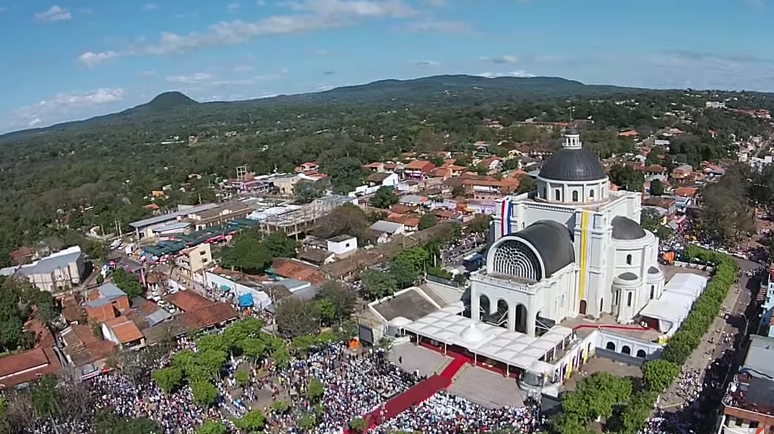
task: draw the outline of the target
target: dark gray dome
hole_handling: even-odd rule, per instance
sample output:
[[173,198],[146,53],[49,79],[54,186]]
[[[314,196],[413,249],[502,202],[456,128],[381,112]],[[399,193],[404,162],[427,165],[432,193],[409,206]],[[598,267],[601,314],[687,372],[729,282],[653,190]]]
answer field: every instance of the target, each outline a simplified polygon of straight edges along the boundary
[[657,267],[653,266],[652,266],[648,269],[648,273],[651,274],[656,274],[660,273],[660,271]]
[[604,169],[598,157],[592,152],[586,149],[582,148],[571,149],[567,148],[562,148],[549,157],[545,162],[539,172],[539,176],[546,179],[561,181],[578,181],[582,182],[605,179],[606,175]]
[[617,216],[612,219],[612,238],[618,240],[635,240],[640,239],[646,236],[644,229],[636,222],[624,216]]
[[633,273],[629,272],[625,272],[618,276],[620,280],[621,279],[623,280],[632,281],[637,280],[637,275],[636,275]]
[[514,234],[516,236],[528,242],[536,249],[542,260],[545,268],[544,272],[546,277],[550,277],[556,272],[575,261],[573,242],[568,228],[560,223],[548,220],[541,220],[532,224],[526,228]]

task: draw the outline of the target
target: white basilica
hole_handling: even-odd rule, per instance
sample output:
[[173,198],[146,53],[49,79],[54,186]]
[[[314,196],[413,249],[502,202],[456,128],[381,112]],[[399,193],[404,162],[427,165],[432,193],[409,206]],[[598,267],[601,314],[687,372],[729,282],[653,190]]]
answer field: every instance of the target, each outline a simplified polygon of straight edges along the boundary
[[650,300],[658,298],[664,289],[664,277],[658,265],[658,239],[640,226],[641,193],[610,190],[608,178],[598,158],[582,146],[578,133],[572,128],[565,133],[563,146],[546,161],[537,178],[537,191],[505,198],[500,203],[493,222],[492,235],[493,242],[489,250],[485,270],[471,276],[470,318],[498,325],[533,336],[568,317],[583,315],[598,317],[604,313],[612,314],[620,323],[628,323]]

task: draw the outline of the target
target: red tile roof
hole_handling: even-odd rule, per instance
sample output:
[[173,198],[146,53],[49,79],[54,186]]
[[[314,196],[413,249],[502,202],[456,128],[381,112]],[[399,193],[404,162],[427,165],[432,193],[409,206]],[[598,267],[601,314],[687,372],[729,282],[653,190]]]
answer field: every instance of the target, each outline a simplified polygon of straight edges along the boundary
[[167,295],[166,300],[177,307],[184,312],[197,310],[213,304],[213,302],[195,292],[188,290],[183,290],[168,296]]
[[272,267],[275,273],[280,276],[297,280],[306,281],[315,284],[321,283],[326,280],[324,274],[317,268],[292,259],[282,258],[277,258],[272,261]]
[[63,368],[51,347],[39,348],[7,356],[0,358],[0,389],[7,387],[11,387],[26,382],[32,381],[46,374],[56,374]]
[[404,169],[412,170],[429,171],[435,168],[435,166],[432,162],[424,160],[414,160],[406,165]]
[[206,328],[235,319],[238,315],[231,305],[227,303],[219,302],[203,308],[193,311],[186,312],[180,316],[186,328],[194,330]]
[[118,340],[123,344],[134,342],[143,338],[143,335],[135,323],[125,316],[121,316],[105,322],[105,323],[113,332]]

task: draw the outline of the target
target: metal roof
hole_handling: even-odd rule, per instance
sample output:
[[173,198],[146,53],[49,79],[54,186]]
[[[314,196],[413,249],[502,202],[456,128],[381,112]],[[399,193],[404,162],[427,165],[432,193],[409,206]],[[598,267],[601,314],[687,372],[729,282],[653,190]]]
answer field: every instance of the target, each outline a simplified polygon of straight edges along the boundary
[[545,268],[545,277],[549,277],[569,264],[575,262],[575,256],[573,242],[568,228],[560,223],[548,220],[540,220],[513,235],[528,242],[537,250],[543,261]]
[[58,253],[42,259],[30,265],[21,267],[20,272],[25,275],[50,274],[56,270],[65,268],[76,262],[81,257],[82,253],[79,247],[75,246]]
[[113,283],[106,283],[98,287],[98,290],[102,297],[112,299],[118,298],[127,294],[119,288]]
[[612,235],[613,239],[622,240],[637,240],[645,237],[646,233],[640,224],[629,218],[624,216],[617,216],[612,219]]
[[160,308],[154,312],[145,316],[146,320],[147,320],[150,327],[160,323],[172,317],[170,313],[165,310]]
[[592,152],[583,148],[562,148],[549,157],[540,170],[539,176],[546,179],[561,181],[577,181],[581,182],[599,180],[607,178],[604,169],[598,157]]
[[370,229],[379,232],[393,234],[397,232],[402,229],[403,225],[383,220],[379,220],[370,226]]
[[130,226],[136,229],[141,229],[153,225],[165,222],[194,213],[205,211],[219,206],[219,204],[211,203],[194,206],[187,209],[153,217],[130,223]]
[[770,380],[774,381],[774,364],[771,362],[774,358],[774,338],[752,335],[749,347],[742,369],[740,371],[748,373],[756,377],[768,378]]

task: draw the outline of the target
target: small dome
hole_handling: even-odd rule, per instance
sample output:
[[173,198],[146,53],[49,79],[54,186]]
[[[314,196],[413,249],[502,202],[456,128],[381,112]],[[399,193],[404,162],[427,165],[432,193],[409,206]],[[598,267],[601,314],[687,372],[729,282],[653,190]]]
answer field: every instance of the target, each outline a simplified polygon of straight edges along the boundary
[[460,336],[462,340],[468,343],[478,343],[483,340],[484,336],[482,332],[476,327],[476,324],[471,324],[467,329],[463,330]]
[[637,275],[636,275],[633,273],[629,272],[625,272],[618,276],[619,279],[629,281],[633,281],[638,279]]
[[599,159],[594,153],[586,149],[580,148],[563,148],[558,150],[547,159],[540,170],[539,175],[542,178],[556,181],[581,182],[603,180],[607,176]]
[[642,227],[635,221],[623,216],[617,216],[612,219],[612,231],[613,229],[612,238],[618,240],[637,240],[645,237],[646,233]]
[[651,274],[658,274],[662,272],[657,267],[653,266],[652,266],[648,269],[648,273]]

